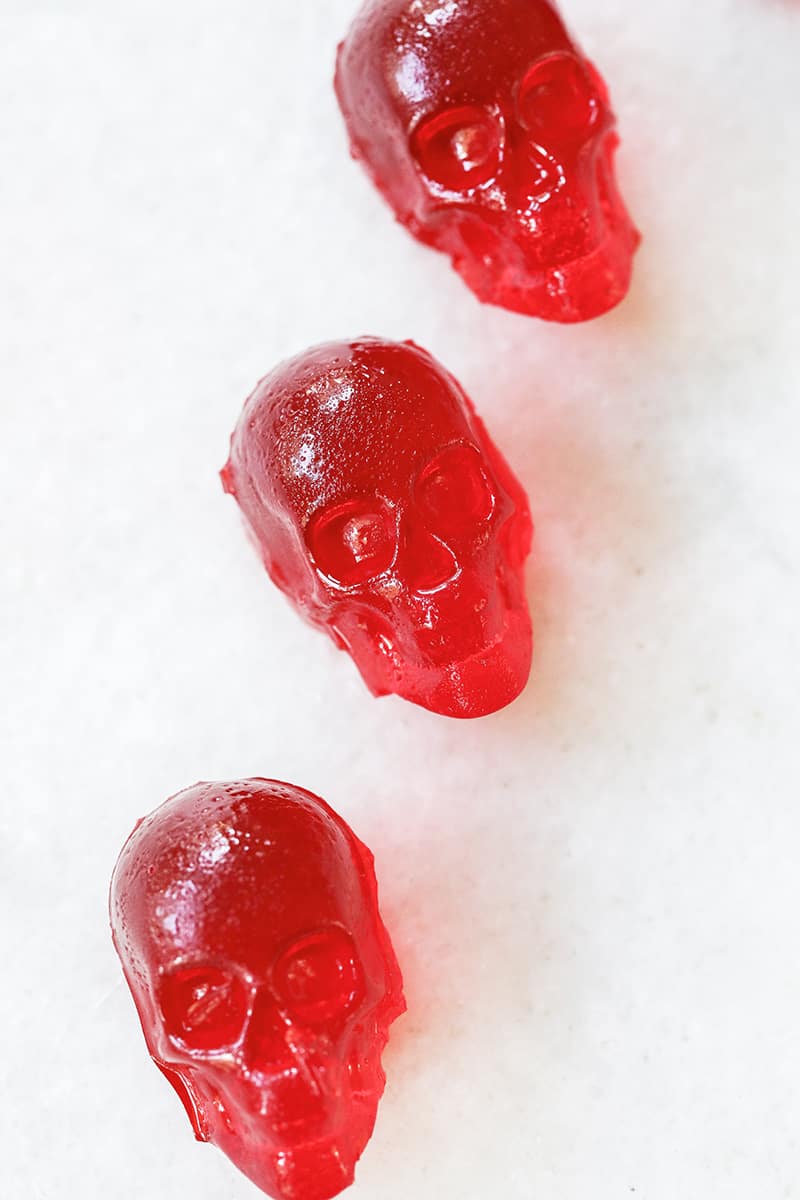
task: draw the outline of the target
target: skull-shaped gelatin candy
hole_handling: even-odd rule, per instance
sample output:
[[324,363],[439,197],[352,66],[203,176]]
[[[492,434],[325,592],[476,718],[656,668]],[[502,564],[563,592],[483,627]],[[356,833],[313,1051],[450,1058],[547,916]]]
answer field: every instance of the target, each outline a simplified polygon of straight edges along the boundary
[[581,55],[549,0],[367,0],[340,49],[336,85],[354,156],[362,161],[398,218],[418,239],[450,255],[458,272],[481,300],[555,321],[572,322],[596,317],[616,305],[627,293],[638,236],[616,188],[613,160],[618,141],[606,87],[595,68]]
[[523,565],[530,548],[531,524],[526,496],[455,380],[417,346],[364,338],[354,342],[325,344],[279,366],[251,394],[232,439],[230,460],[222,473],[224,485],[236,498],[259,545],[270,576],[312,623],[328,632],[337,645],[349,651],[374,695],[396,693],[440,714],[475,718],[502,708],[522,692],[530,671],[532,636],[523,583]]
[[388,935],[379,916],[372,856],[326,803],[297,787],[264,779],[197,785],[173,797],[138,825],[123,849],[111,884],[111,916],[114,939],[139,1015],[150,1054],[181,1098],[198,1139],[213,1142],[268,1195],[289,1200],[328,1200],[352,1182],[355,1164],[370,1138],[385,1080],[380,1059],[391,1022],[405,1010],[401,977]]

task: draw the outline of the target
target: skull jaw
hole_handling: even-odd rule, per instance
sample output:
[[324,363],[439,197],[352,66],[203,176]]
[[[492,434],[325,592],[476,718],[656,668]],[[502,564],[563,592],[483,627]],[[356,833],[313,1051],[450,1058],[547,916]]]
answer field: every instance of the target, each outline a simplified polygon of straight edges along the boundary
[[260,1156],[250,1152],[242,1156],[225,1149],[227,1155],[239,1170],[267,1195],[277,1200],[330,1200],[354,1182],[355,1164],[360,1153],[352,1155],[347,1147],[341,1147],[332,1139],[312,1147]]
[[277,1200],[330,1200],[353,1183],[356,1165],[371,1136],[377,1115],[378,1096],[367,1103],[354,1099],[344,1122],[338,1131],[306,1140],[293,1138],[291,1145],[279,1149],[272,1131],[266,1132],[262,1142],[251,1130],[244,1134],[228,1129],[215,1130],[210,1139],[246,1177],[264,1192]]
[[474,232],[466,245],[457,232],[447,247],[456,270],[481,302],[558,323],[575,323],[597,318],[612,310],[626,297],[631,284],[634,256],[641,238],[626,210],[619,206],[602,238],[587,252],[549,266],[532,262],[533,255],[527,253],[528,235],[511,227],[499,236],[496,229],[486,228],[487,243],[492,252],[481,255],[475,252]]
[[515,268],[497,275],[475,269],[474,265],[463,258],[454,260],[454,266],[482,302],[502,307],[518,313],[558,323],[569,324],[595,319],[613,310],[627,295],[631,283],[634,253],[641,237],[630,224],[626,229],[614,231],[597,249],[582,257],[558,266],[526,275],[523,280]]
[[437,714],[452,718],[475,719],[493,714],[513,703],[526,687],[531,671],[533,640],[529,617],[526,611],[509,615],[506,631],[494,645],[465,659],[436,669],[432,687],[418,691],[414,689],[404,693],[406,698]]
[[502,633],[489,646],[461,659],[446,662],[410,661],[396,653],[380,653],[370,644],[359,645],[350,640],[347,648],[371,692],[377,697],[393,694],[441,716],[459,719],[472,719],[487,716],[499,711],[514,702],[526,687],[530,675],[533,647],[533,636],[527,605],[507,612]]

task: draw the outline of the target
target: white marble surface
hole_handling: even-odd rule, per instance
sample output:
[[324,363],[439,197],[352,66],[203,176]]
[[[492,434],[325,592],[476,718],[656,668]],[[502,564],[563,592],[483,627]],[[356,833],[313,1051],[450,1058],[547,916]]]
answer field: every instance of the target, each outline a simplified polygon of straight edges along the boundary
[[[255,1192],[214,1149],[195,1146],[180,1106],[148,1062],[108,936],[105,907],[108,873],[135,819],[195,779],[267,774],[303,783],[335,804],[376,852],[385,913],[405,969],[409,1007],[385,1056],[390,1085],[351,1200],[673,1200],[677,1197],[776,1200],[800,1195],[800,781],[798,723],[800,577],[800,134],[800,5],[789,0],[569,1],[568,19],[611,82],[624,136],[621,181],[645,236],[632,295],[619,311],[587,327],[560,329],[479,306],[441,259],[407,238],[349,158],[330,84],[333,54],[354,2],[7,0],[0,7],[0,384],[3,746],[0,832],[2,1196],[15,1199],[255,1200]],[[474,725],[448,723],[395,700],[372,701],[346,658],[300,622],[266,580],[215,477],[244,394],[277,359],[317,340],[365,332],[416,338],[462,378],[529,490],[539,532],[528,580],[539,645],[531,687],[514,708]]]

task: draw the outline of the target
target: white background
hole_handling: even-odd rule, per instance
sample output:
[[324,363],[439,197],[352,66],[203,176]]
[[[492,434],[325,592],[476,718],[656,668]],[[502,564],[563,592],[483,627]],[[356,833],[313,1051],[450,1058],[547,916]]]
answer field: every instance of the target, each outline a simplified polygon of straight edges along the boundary
[[[569,0],[569,23],[610,80],[623,135],[621,182],[645,238],[631,295],[618,311],[587,327],[559,328],[480,306],[441,259],[406,236],[349,158],[330,82],[335,48],[355,1],[0,0],[2,686],[5,696],[0,842],[0,1112],[2,1197],[242,1200],[257,1194],[213,1148],[195,1146],[179,1103],[149,1063],[108,936],[105,890],[118,850],[137,818],[195,779],[275,775],[323,794],[376,852],[385,915],[405,971],[409,1006],[384,1058],[390,1082],[352,1200],[674,1200],[800,1197],[800,786],[798,710],[800,583],[800,99],[800,5],[789,0]],[[452,723],[395,700],[371,700],[348,659],[299,620],[265,577],[216,478],[244,395],[278,359],[317,341],[363,333],[418,339],[462,379],[529,491],[538,532],[528,586],[539,641],[532,684],[514,708],[475,724]]]

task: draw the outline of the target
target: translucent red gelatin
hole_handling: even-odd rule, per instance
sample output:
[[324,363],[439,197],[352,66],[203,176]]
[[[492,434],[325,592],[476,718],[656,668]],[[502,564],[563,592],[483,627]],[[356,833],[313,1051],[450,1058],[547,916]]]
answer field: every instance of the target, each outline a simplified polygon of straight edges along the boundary
[[628,292],[638,234],[617,191],[613,162],[618,140],[605,84],[571,39],[554,6],[546,0],[367,0],[339,51],[336,87],[355,157],[360,159],[404,226],[417,238],[449,255],[460,274],[481,300],[562,323],[586,320],[612,309]]
[[438,713],[455,717],[479,717],[500,709],[517,697],[528,681],[533,638],[524,590],[524,563],[530,548],[532,529],[526,494],[485,430],[460,386],[431,356],[413,344],[364,339],[320,346],[281,365],[261,382],[246,403],[231,442],[230,460],[222,472],[225,489],[235,496],[256,539],[271,577],[306,618],[348,650],[374,695],[395,693]]
[[405,1010],[399,967],[379,913],[372,855],[322,800],[292,785],[258,779],[233,783],[199,784],[176,795],[139,824],[122,851],[111,884],[111,917],[114,941],[137,1008],[150,1055],[180,1096],[198,1140],[214,1142],[262,1191],[281,1200],[328,1200],[352,1182],[355,1165],[370,1138],[385,1080],[380,1060],[391,1022]]

